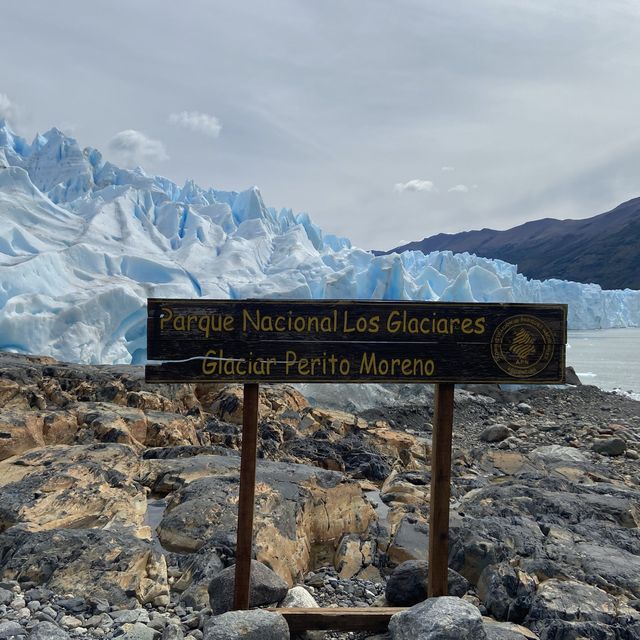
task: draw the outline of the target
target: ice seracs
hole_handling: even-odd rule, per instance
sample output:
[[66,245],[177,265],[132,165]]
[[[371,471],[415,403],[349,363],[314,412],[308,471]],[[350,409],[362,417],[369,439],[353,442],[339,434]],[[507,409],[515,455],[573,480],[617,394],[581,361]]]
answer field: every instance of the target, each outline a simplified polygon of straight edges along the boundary
[[377,257],[353,246],[347,239],[324,233],[307,215],[268,208],[256,187],[241,192],[204,189],[189,180],[182,187],[163,177],[147,175],[141,168],[126,171],[105,160],[95,148],[82,149],[74,139],[54,128],[28,143],[0,120],[0,349],[52,355],[60,359],[86,363],[140,363],[146,359],[145,306],[146,297],[277,298],[335,298],[470,301],[568,302],[571,328],[602,328],[640,325],[640,291],[603,291],[599,286],[552,280],[541,282],[524,279],[513,265],[466,254],[409,252]]

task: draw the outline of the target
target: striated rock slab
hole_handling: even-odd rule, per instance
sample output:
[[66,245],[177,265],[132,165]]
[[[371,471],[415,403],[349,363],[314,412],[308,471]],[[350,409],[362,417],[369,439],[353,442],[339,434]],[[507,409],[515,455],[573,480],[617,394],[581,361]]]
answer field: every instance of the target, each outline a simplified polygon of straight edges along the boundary
[[[544,638],[554,638],[591,637],[609,637],[630,638],[637,637],[632,630],[640,631],[640,614],[620,599],[612,596],[600,589],[571,580],[565,581],[551,579],[542,583],[538,589],[529,614],[524,624]],[[615,629],[625,629],[630,635],[612,635]]]
[[[312,544],[339,540],[346,533],[360,533],[366,531],[375,514],[357,482],[347,480],[340,474],[308,466],[260,461],[257,470],[255,532],[256,558],[269,565],[290,584],[308,569]],[[233,548],[236,534],[239,460],[230,456],[197,456],[189,459],[145,461],[153,465],[145,480],[156,488],[163,487],[179,488],[171,497],[165,514],[158,528],[159,537],[164,547],[177,551],[195,551],[208,541],[215,540],[221,545]],[[190,483],[180,488],[188,478]],[[165,463],[169,469],[161,471]]]
[[0,579],[16,580],[21,583],[28,582],[45,587],[55,592],[106,600],[112,604],[126,606],[136,601],[141,604],[150,603],[169,594],[165,557],[152,550],[150,545],[123,531],[90,529],[29,532],[14,527],[0,534]]
[[45,444],[43,431],[44,423],[44,417],[37,413],[25,413],[12,409],[0,410],[0,461]]
[[134,480],[138,465],[138,457],[130,447],[114,444],[110,445],[66,446],[47,447],[34,450],[18,458],[14,458],[0,462],[0,477],[8,481],[2,488],[2,499],[0,503],[0,532],[19,523],[23,529],[34,531],[63,528],[83,528],[112,526],[117,523],[125,526],[136,527],[142,526],[146,505],[145,489]]

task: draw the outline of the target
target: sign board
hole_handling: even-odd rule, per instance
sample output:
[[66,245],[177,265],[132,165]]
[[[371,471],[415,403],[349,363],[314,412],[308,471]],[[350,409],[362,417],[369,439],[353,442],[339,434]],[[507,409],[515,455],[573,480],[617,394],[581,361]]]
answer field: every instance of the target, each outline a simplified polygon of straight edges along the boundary
[[146,365],[146,379],[150,382],[294,382],[563,383],[565,374],[566,305],[309,300],[203,300],[149,299],[148,304],[148,360],[159,362]]

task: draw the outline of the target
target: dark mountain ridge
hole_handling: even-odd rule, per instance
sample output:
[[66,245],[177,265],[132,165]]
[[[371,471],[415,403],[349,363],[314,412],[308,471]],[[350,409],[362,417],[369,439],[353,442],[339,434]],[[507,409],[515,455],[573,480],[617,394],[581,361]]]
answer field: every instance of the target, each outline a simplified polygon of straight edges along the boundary
[[500,259],[517,265],[519,271],[529,278],[540,279],[555,278],[585,283],[597,283],[605,289],[640,289],[640,198],[634,198],[605,213],[581,220],[546,218],[530,222],[502,231],[487,228],[454,234],[438,234],[416,242],[412,242],[384,253],[418,250],[426,253],[443,250],[450,250],[457,253],[466,252],[489,258]]

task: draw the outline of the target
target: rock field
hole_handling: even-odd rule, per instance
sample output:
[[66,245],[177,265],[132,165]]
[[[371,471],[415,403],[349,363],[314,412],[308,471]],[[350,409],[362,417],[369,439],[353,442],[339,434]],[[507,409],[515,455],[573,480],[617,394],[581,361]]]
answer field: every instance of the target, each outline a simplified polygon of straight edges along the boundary
[[[426,600],[432,402],[377,407],[356,414],[311,405],[296,389],[283,385],[262,385],[259,408],[259,452],[255,510],[256,606],[387,606],[412,607],[394,617],[388,635],[308,633],[306,638],[451,639],[631,640],[640,636],[640,403],[590,386],[541,387],[507,391],[489,385],[456,389],[449,559],[450,597]],[[274,612],[228,613],[235,549],[242,391],[239,385],[146,385],[141,367],[70,365],[49,359],[0,353],[0,640],[46,640],[114,638],[125,640],[202,640],[287,637],[283,618]]]

